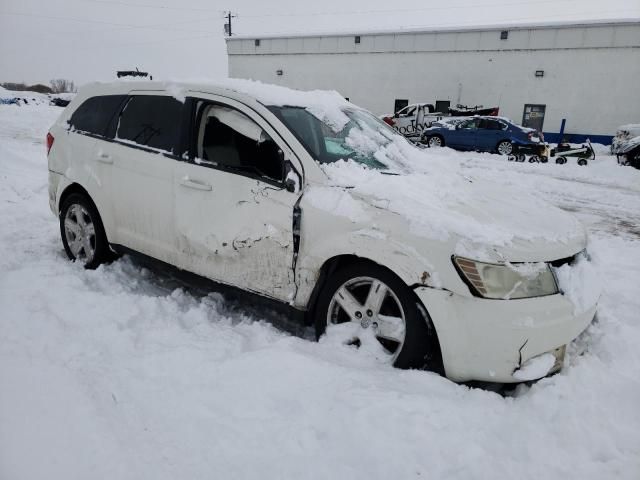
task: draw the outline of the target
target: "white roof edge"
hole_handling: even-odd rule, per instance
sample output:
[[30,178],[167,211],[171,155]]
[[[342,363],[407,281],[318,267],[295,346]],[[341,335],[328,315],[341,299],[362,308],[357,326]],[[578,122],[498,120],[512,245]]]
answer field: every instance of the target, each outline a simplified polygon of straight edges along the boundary
[[231,37],[225,37],[226,41],[253,39],[313,38],[311,37],[370,35],[389,35],[419,33],[486,31],[499,30],[512,30],[538,28],[578,27],[599,26],[640,25],[640,17],[636,18],[622,18],[594,20],[558,21],[542,22],[512,23],[459,26],[432,26],[391,29],[382,29],[343,31],[326,31],[277,34],[236,35]]

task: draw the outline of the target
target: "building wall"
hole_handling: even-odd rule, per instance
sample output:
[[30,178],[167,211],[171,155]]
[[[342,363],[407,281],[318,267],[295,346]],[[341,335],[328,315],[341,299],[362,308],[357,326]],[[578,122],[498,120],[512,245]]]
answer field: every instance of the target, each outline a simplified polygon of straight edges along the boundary
[[[563,117],[567,120],[565,132],[575,134],[573,141],[581,141],[586,135],[594,141],[606,142],[620,124],[640,122],[640,120],[640,24],[591,26],[511,30],[507,40],[500,40],[500,31],[424,32],[410,34],[360,35],[360,44],[356,44],[353,36],[299,37],[262,39],[257,47],[254,39],[231,39],[228,43],[230,77],[254,79],[301,89],[335,89],[353,102],[380,114],[393,111],[394,99],[433,103],[437,100],[449,100],[453,104],[500,106],[501,114],[521,123],[525,104],[545,104],[546,108],[543,130],[549,134],[558,133]],[[544,70],[544,77],[535,77],[536,70]]]

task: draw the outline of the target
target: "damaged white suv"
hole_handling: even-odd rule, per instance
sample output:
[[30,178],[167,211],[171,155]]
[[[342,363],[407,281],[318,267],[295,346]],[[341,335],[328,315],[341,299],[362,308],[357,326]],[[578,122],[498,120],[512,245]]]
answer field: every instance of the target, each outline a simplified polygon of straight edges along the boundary
[[464,177],[443,155],[417,149],[374,116],[348,102],[334,92],[302,92],[248,81],[226,80],[213,85],[148,82],[96,84],[83,88],[47,134],[50,207],[59,218],[63,245],[68,256],[93,269],[115,252],[137,252],[220,283],[263,295],[303,311],[319,337],[332,330],[354,345],[374,345],[379,357],[401,368],[429,368],[457,381],[514,382],[539,378],[562,367],[565,346],[591,323],[598,295],[586,289],[592,269],[587,257],[585,229],[570,215],[502,188]]

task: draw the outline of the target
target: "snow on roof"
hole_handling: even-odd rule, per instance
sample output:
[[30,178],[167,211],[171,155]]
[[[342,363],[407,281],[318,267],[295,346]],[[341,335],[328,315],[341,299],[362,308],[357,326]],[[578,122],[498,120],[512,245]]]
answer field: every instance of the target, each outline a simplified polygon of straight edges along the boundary
[[307,31],[299,32],[258,34],[252,35],[248,34],[236,35],[224,39],[228,41],[252,39],[261,39],[315,37],[340,36],[363,35],[388,35],[418,33],[483,31],[492,30],[516,30],[521,29],[575,27],[604,26],[640,25],[640,18],[617,18],[613,19],[535,22],[517,22],[496,24],[474,25],[463,25],[427,26],[391,29],[369,29],[324,31],[312,32]]
[[190,82],[173,81],[163,82],[164,88],[178,99],[185,99],[181,92],[186,88],[202,88],[213,87],[222,88],[243,94],[251,96],[264,105],[271,106],[288,106],[303,107],[315,116],[337,130],[341,129],[349,120],[343,112],[344,107],[357,108],[343,97],[337,91],[313,90],[307,91],[297,90],[285,87],[252,80],[220,78],[221,79],[199,81],[194,83]]

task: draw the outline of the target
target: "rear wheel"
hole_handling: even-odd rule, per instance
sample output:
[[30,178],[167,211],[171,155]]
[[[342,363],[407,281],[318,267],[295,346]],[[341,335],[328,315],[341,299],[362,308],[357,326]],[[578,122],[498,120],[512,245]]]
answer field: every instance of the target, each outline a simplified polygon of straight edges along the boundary
[[73,193],[64,200],[60,213],[60,228],[63,245],[69,259],[83,263],[85,268],[93,269],[110,258],[110,253],[106,236],[102,222],[95,206],[84,194]]
[[496,148],[497,152],[501,155],[508,155],[512,154],[513,150],[513,146],[511,142],[506,140],[504,141],[499,142]]
[[588,163],[587,159],[581,158],[576,162],[581,166],[586,166]]
[[367,342],[377,342],[375,346],[387,362],[399,368],[423,368],[442,373],[442,363],[439,345],[435,331],[427,314],[419,305],[417,297],[402,281],[391,272],[381,266],[371,263],[360,263],[345,267],[332,275],[324,286],[318,299],[315,314],[316,334],[318,338],[327,333],[337,332],[345,335],[344,342],[360,347]]
[[437,136],[433,136],[429,137],[427,142],[430,147],[443,147],[444,145],[444,141],[442,137],[435,135]]
[[563,164],[567,163],[567,161],[566,157],[562,156],[560,156],[556,158],[556,164]]

